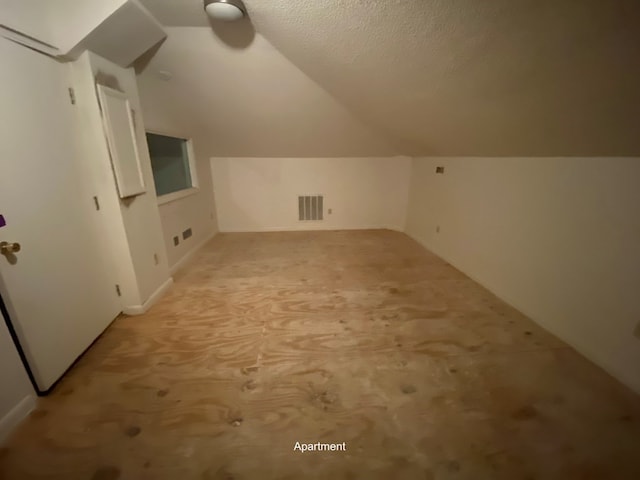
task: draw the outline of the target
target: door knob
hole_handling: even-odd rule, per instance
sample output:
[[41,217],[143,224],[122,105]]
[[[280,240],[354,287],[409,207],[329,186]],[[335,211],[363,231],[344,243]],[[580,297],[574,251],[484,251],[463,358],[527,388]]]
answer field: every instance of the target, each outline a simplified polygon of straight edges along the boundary
[[21,246],[18,242],[10,243],[5,241],[1,241],[3,242],[0,242],[0,254],[5,255],[13,254],[18,252],[21,250]]

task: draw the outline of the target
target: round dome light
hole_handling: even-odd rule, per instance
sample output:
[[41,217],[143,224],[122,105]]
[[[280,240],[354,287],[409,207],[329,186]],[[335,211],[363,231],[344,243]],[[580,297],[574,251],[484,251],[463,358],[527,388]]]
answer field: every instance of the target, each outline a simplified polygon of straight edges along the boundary
[[239,20],[246,14],[246,10],[241,0],[205,0],[205,10],[208,16],[214,20],[231,21]]

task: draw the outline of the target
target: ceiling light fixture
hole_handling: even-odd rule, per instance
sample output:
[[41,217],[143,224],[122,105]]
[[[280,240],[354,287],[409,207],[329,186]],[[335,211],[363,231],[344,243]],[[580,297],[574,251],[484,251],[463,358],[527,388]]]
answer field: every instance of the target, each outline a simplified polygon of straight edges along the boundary
[[246,15],[246,9],[242,1],[243,0],[204,0],[204,8],[208,16],[214,20],[231,21],[239,20]]

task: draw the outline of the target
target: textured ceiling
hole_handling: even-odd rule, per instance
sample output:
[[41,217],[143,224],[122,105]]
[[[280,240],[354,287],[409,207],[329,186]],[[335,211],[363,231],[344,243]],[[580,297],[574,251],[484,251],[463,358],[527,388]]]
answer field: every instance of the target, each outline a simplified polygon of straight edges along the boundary
[[[246,56],[246,69],[252,61],[267,63],[285,58],[362,124],[361,129],[388,141],[370,149],[382,155],[392,145],[396,153],[416,155],[537,156],[593,156],[640,155],[640,2],[634,0],[336,0],[244,0],[257,33],[255,42],[270,46],[268,56],[255,51],[254,43],[244,50],[236,49],[231,55]],[[200,0],[142,0],[164,25],[200,26],[211,31]],[[194,69],[192,75],[225,76],[241,82],[247,70],[211,59],[213,65],[205,72]],[[250,105],[237,95],[246,116],[260,114],[263,102],[257,91]],[[328,111],[315,125],[330,126],[333,113]],[[285,67],[272,65],[272,72],[287,76]],[[316,155],[318,141],[308,144],[309,155]],[[313,116],[315,107],[299,111],[300,116]],[[273,138],[265,143],[282,142],[275,152],[288,142]],[[177,58],[165,57],[167,70]],[[265,89],[264,96],[274,95],[273,89]],[[287,104],[286,91],[282,92],[282,102]]]

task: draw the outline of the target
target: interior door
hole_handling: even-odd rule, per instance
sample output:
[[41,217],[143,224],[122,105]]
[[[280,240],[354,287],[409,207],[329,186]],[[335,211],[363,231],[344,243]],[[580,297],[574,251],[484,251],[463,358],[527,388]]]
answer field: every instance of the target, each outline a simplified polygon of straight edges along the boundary
[[0,229],[0,253],[0,291],[39,391],[47,391],[118,314],[121,308],[115,287],[114,275],[98,242],[95,215],[99,215],[91,193],[91,186],[83,183],[78,162],[91,160],[80,158],[74,131],[74,112],[70,100],[68,66],[0,37],[0,166],[0,212],[6,224]]

